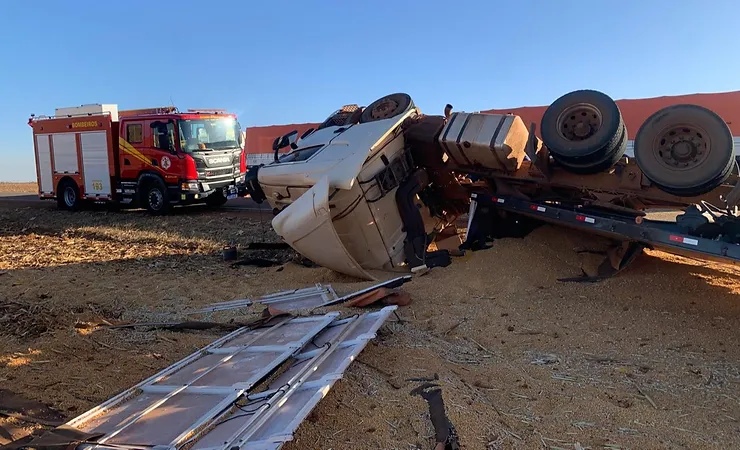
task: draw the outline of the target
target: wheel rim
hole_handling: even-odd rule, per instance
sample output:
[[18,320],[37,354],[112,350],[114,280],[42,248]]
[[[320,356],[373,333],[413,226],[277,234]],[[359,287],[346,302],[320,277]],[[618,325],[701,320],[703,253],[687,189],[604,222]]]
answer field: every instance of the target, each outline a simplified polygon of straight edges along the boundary
[[155,189],[149,192],[149,204],[152,210],[157,210],[161,209],[164,203],[164,198],[162,193],[159,190]]
[[392,116],[394,112],[398,109],[399,105],[398,103],[390,98],[387,98],[372,107],[371,116],[375,120],[384,119]]
[[67,186],[64,191],[63,195],[65,203],[68,207],[71,207],[75,205],[76,201],[76,193],[73,187],[69,186]]
[[672,170],[691,170],[702,164],[707,158],[710,152],[711,146],[711,142],[706,131],[694,125],[686,124],[669,126],[658,134],[653,146],[653,150],[656,154],[656,158],[662,166],[666,167]]
[[592,105],[583,103],[579,103],[571,106],[566,109],[558,116],[557,125],[560,136],[569,141],[575,142],[587,140],[600,130],[603,123],[603,119],[600,111]]

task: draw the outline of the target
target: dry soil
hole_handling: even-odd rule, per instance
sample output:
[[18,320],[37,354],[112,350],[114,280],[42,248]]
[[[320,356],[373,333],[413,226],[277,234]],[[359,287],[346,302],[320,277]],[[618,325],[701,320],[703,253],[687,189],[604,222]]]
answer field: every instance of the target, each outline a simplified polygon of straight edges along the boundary
[[0,182],[0,193],[21,193],[36,194],[38,191],[38,185],[34,182]]
[[[651,449],[740,448],[740,349],[737,336],[740,323],[740,281],[735,267],[648,252],[616,278],[593,284],[561,283],[557,278],[579,275],[583,266],[594,266],[596,256],[576,254],[577,249],[604,249],[602,241],[554,227],[542,227],[524,239],[501,239],[490,249],[469,254],[445,268],[437,268],[405,285],[414,302],[399,311],[402,322],[390,321],[304,423],[286,449],[432,449],[432,430],[425,401],[408,393],[421,382],[408,379],[438,378],[450,419],[464,449],[525,448],[628,448]],[[330,284],[341,294],[369,285],[322,268],[309,268],[290,263],[278,268],[231,267],[220,258],[223,245],[276,240],[267,220],[243,213],[193,210],[158,219],[139,212],[86,211],[72,214],[46,208],[18,208],[0,205],[0,375],[0,386],[52,406],[72,418],[219,337],[219,333],[112,330],[91,332],[79,326],[99,320],[171,320],[193,306],[323,283]],[[213,318],[217,320],[251,318],[248,309]]]

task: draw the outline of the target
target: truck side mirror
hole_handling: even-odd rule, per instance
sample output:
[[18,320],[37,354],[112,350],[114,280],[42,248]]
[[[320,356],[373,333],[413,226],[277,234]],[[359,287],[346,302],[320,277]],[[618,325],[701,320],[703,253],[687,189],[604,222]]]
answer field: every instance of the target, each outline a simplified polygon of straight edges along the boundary
[[287,135],[287,143],[294,151],[297,147],[297,143],[298,139],[297,134],[297,130],[292,132]]
[[274,156],[274,160],[276,163],[279,159],[278,153],[280,149],[290,146],[293,150],[298,147],[294,144],[297,142],[297,130],[294,130],[274,140],[273,145]]

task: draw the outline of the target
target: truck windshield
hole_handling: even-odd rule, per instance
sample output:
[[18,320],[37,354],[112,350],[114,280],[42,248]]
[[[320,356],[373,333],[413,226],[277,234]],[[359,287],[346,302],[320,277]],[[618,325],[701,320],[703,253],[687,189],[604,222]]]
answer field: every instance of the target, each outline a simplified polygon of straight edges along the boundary
[[222,117],[220,118],[196,119],[184,119],[178,120],[180,140],[182,150],[187,153],[200,150],[222,150],[226,149],[239,148],[238,140],[240,131],[237,123],[233,117]]

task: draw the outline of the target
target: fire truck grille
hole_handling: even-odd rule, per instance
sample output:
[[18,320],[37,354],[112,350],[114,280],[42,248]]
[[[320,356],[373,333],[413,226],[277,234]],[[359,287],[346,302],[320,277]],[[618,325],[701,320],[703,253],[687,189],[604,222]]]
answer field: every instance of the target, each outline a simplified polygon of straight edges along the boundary
[[208,170],[205,171],[205,175],[207,178],[212,177],[216,177],[233,174],[232,173],[234,168],[226,168],[222,169]]

